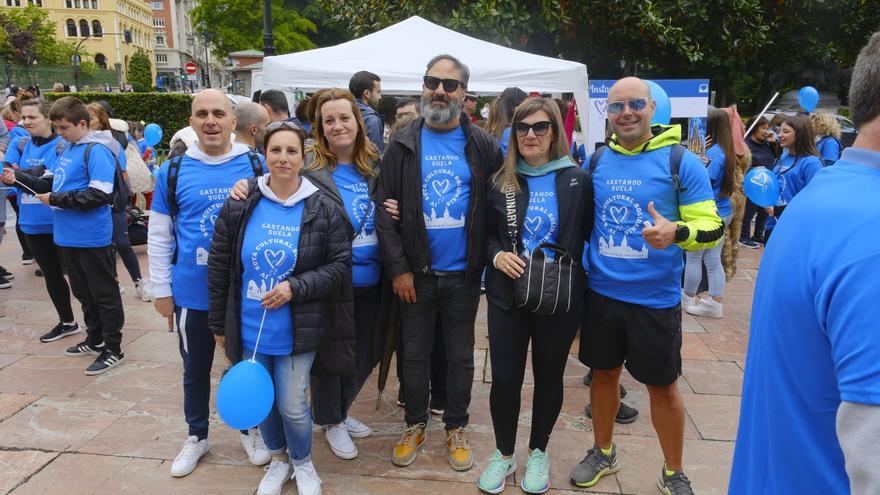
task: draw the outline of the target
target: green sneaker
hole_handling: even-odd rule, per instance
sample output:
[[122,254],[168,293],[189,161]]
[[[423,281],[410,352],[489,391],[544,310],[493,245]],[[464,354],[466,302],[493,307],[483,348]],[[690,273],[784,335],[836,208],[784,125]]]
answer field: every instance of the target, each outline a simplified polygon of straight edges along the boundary
[[494,494],[498,494],[504,491],[507,477],[516,471],[516,465],[514,457],[505,460],[499,450],[496,450],[490,459],[488,465],[481,475],[478,481],[478,488],[485,493]]
[[665,465],[661,468],[661,473],[658,482],[658,487],[661,492],[666,495],[693,495],[694,493],[689,480],[682,470],[675,471],[671,476],[666,476],[666,470]]
[[616,473],[619,469],[619,464],[616,454],[616,445],[612,444],[612,450],[610,455],[604,455],[599,447],[595,446],[589,450],[584,458],[573,470],[571,474],[571,483],[579,487],[591,487],[597,484],[600,479],[606,475]]
[[549,459],[546,453],[538,449],[534,449],[531,453],[527,462],[524,477],[521,484],[522,491],[532,494],[541,494],[546,492],[550,488],[549,467]]

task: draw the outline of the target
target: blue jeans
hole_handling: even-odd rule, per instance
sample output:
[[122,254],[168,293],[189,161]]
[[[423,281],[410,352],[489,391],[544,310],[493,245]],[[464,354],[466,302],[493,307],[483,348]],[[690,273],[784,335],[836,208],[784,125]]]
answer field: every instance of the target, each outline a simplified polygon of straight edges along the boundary
[[[312,441],[312,419],[307,396],[310,372],[315,356],[315,352],[294,355],[274,356],[257,353],[255,360],[264,366],[273,380],[275,388],[275,401],[268,417],[258,426],[268,450],[273,454],[284,453],[285,447],[291,459],[300,461],[310,457]],[[253,354],[253,349],[245,349],[242,356],[247,359]]]
[[[724,269],[721,262],[724,240],[723,236],[716,247],[703,250],[686,252],[686,260],[684,290],[687,295],[693,295],[697,292],[702,276],[702,264],[706,264],[709,288],[709,295],[714,298],[723,296],[726,280]],[[730,225],[731,215],[722,218],[725,228]]]

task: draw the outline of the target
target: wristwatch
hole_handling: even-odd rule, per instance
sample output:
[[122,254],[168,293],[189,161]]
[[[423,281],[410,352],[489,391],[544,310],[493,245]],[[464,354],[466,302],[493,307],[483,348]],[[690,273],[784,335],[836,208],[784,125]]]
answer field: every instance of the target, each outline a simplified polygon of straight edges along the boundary
[[689,227],[685,225],[679,225],[676,230],[675,235],[675,242],[682,242],[688,239],[690,234]]

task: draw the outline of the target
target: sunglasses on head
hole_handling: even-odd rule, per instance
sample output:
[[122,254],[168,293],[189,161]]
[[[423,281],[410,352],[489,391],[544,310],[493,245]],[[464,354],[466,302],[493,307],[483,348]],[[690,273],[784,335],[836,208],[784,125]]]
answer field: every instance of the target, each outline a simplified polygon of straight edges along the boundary
[[530,124],[523,122],[515,122],[512,124],[512,128],[517,137],[525,137],[531,129],[536,136],[543,136],[547,134],[551,126],[551,121],[540,121]]
[[624,111],[625,105],[629,107],[631,111],[637,112],[645,109],[647,105],[648,101],[646,98],[636,98],[624,101],[617,101],[608,103],[607,108],[607,112],[610,114],[618,114]]
[[437,89],[442,82],[442,84],[445,92],[450,93],[456,91],[460,85],[464,88],[464,84],[460,81],[455,79],[443,79],[432,76],[424,76],[423,80],[425,87],[433,91]]
[[277,121],[270,123],[267,127],[267,132],[283,128],[286,128],[294,130],[302,130],[301,128],[292,122],[288,121]]

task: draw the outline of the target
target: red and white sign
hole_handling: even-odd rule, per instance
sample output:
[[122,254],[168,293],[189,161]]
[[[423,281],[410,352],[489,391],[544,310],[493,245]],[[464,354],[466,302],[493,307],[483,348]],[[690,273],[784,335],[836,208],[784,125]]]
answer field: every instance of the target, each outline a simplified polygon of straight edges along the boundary
[[197,71],[197,65],[193,62],[187,62],[184,67],[186,73],[189,74],[195,74]]

